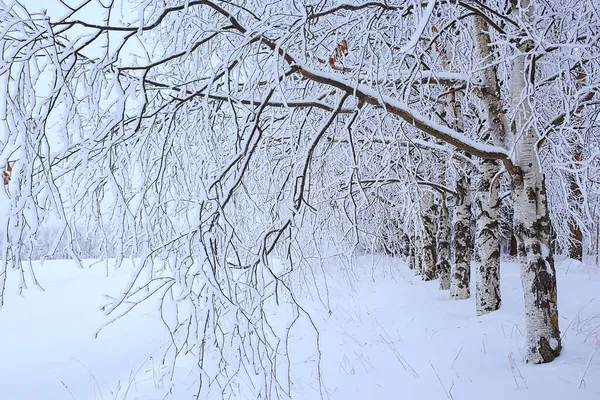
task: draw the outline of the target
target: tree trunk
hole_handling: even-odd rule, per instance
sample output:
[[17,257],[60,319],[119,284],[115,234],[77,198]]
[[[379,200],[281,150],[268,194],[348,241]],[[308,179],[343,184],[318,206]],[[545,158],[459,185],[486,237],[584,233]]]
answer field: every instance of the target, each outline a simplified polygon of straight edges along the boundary
[[[439,198],[438,226],[437,227],[437,257],[436,270],[439,280],[439,284],[440,290],[450,290],[450,273],[451,269],[450,256],[450,234],[449,215],[447,201],[447,197],[445,193],[440,193]],[[446,162],[443,163],[444,168],[439,172],[438,180],[440,184],[445,186],[446,182],[445,175]]]
[[570,228],[569,253],[569,257],[576,260],[583,262],[583,248],[582,244],[583,238],[583,234],[575,218],[571,218],[569,226]]
[[415,238],[414,252],[415,250],[414,259],[414,271],[415,275],[421,275],[422,271],[422,258],[423,248],[421,239],[418,235]]
[[416,266],[416,260],[415,262],[416,254],[415,248],[416,246],[416,236],[413,234],[411,234],[411,238],[409,244],[409,253],[408,257],[409,263],[408,262],[409,269],[414,270]]
[[515,204],[514,228],[519,245],[519,257],[521,264],[521,276],[525,302],[526,328],[526,362],[541,363],[550,362],[560,354],[561,348],[561,342],[558,319],[556,276],[553,254],[550,244],[550,223],[548,212],[544,178],[537,168],[532,168],[528,171],[524,170],[522,180],[517,180],[513,185]]
[[[511,172],[514,206],[514,229],[519,245],[519,257],[521,265],[521,276],[525,302],[526,340],[526,350],[525,361],[533,363],[543,363],[552,361],[559,355],[562,347],[559,328],[556,277],[553,253],[550,241],[551,231],[546,192],[545,181],[537,155],[537,135],[532,107],[527,98],[527,89],[526,76],[531,76],[525,65],[532,65],[526,58],[526,54],[534,47],[533,41],[522,38],[517,44],[511,77],[511,106],[514,114],[515,156],[515,165],[518,170]],[[515,8],[514,13],[523,12],[525,18],[533,14],[533,8],[528,0],[521,0],[519,9]]]
[[[532,124],[533,111],[526,97],[526,77],[528,72],[525,67],[525,55],[532,47],[531,41],[521,40],[517,42],[517,56],[513,61],[510,86],[511,90],[511,108],[514,114],[515,168],[511,171],[511,176],[514,206],[514,233],[517,239],[525,304],[526,324],[526,361],[534,363],[550,362],[561,353],[561,345],[558,321],[556,279],[552,249],[550,245],[550,225],[544,179],[538,160],[535,146],[537,138],[534,122]],[[480,53],[490,66],[484,70],[487,83],[493,83],[496,74],[492,62],[487,24],[481,18],[475,17],[475,32],[478,38],[476,42]],[[482,93],[484,104],[498,109],[498,114],[491,113],[488,119],[488,123],[504,122],[499,89],[485,84]],[[518,6],[513,5],[512,11],[516,20],[533,15],[533,7],[528,0],[516,0]],[[502,144],[506,139],[507,129],[497,124],[498,130],[489,129],[495,144]]]
[[514,234],[513,235],[513,230],[511,227],[511,234],[510,232],[511,237],[510,242],[510,256],[513,257],[517,257],[518,255],[518,247],[517,240]]
[[434,200],[434,194],[430,191],[423,191],[423,195],[421,199],[421,206],[423,230],[422,237],[422,251],[421,256],[422,264],[422,268],[421,272],[424,280],[427,281],[436,279],[436,252],[435,243],[436,245],[435,235],[436,227],[435,220],[437,212]]
[[470,259],[471,261],[470,246],[471,239],[470,230],[470,216],[469,179],[463,171],[459,171],[456,186],[457,197],[453,215],[453,229],[452,244],[454,251],[453,263],[451,277],[451,297],[455,299],[466,299],[470,297]]
[[[569,223],[570,236],[568,246],[569,257],[582,262],[583,260],[583,234],[576,217],[571,217]],[[571,173],[569,177],[569,189],[570,193],[569,200],[571,206],[575,209],[575,213],[580,216],[582,215],[582,209],[583,197],[579,179],[576,173]],[[579,164],[583,158],[583,150],[581,144],[579,143],[575,144],[575,150],[574,161]],[[575,118],[579,118],[579,113],[581,110],[579,110]]]
[[501,304],[500,281],[500,252],[499,229],[497,215],[497,210],[499,206],[499,181],[492,182],[499,170],[497,163],[492,160],[480,160],[479,165],[479,178],[476,185],[474,214],[476,221],[475,255],[476,281],[476,307],[477,315],[482,315],[497,310]]
[[[583,262],[583,234],[577,218],[572,216],[569,225],[570,230],[569,251],[569,257],[577,260]],[[570,196],[569,201],[571,205],[575,210],[575,213],[580,219],[583,213],[583,198],[580,177],[575,171],[569,175],[569,182]],[[582,139],[579,133],[570,135],[570,143],[573,148],[573,158],[574,164],[580,164],[583,159],[583,152]],[[576,72],[576,89],[578,90],[585,86],[587,81],[587,74],[581,64],[578,62]],[[585,108],[581,104],[577,109],[573,116],[575,127],[579,130],[585,129],[584,120],[582,116]]]
[[[479,177],[476,190],[475,199],[476,233],[475,249],[476,273],[476,309],[478,316],[498,309],[501,303],[500,286],[500,255],[499,226],[497,216],[497,210],[499,206],[499,182],[495,182],[492,187],[492,181],[499,170],[497,163],[492,160],[481,160],[479,164]],[[492,139],[498,144],[502,144],[505,138],[507,129],[505,116],[501,99],[496,67],[492,62],[493,58],[487,22],[483,18],[476,16],[474,22],[474,32],[476,36],[476,48],[486,67],[481,74],[481,87],[480,96],[482,103],[482,117],[485,129],[481,139],[488,142]]]

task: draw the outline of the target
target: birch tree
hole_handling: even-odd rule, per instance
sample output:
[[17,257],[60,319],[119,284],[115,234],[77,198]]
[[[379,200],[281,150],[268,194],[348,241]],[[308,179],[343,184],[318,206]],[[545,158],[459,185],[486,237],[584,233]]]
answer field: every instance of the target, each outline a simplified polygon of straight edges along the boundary
[[467,174],[464,170],[458,169],[455,192],[457,193],[454,206],[454,210],[452,222],[452,237],[453,259],[450,286],[450,294],[453,299],[466,299],[470,297],[471,254],[471,240],[470,223],[471,217],[470,180]]
[[[496,162],[492,160],[480,160],[479,165],[479,175],[476,182],[475,199],[476,243],[475,265],[476,273],[476,310],[479,315],[498,309],[501,303],[500,284],[500,253],[499,230],[497,209],[500,201],[498,195],[499,186],[498,177],[499,168]],[[505,115],[502,103],[497,70],[494,61],[489,33],[489,26],[485,20],[479,16],[475,16],[473,20],[473,32],[475,39],[475,48],[483,63],[483,67],[480,76],[481,90],[477,91],[482,103],[483,126],[484,132],[482,139],[488,141],[495,139],[498,145],[505,141],[507,132]]]
[[[451,281],[450,276],[451,271],[450,248],[451,233],[449,219],[448,202],[446,193],[440,193],[439,197],[437,233],[436,241],[437,245],[437,259],[436,270],[439,281],[440,290],[449,290]],[[446,172],[446,163],[445,159],[439,172],[438,181],[440,184],[445,186],[446,182],[445,176]]]
[[420,201],[421,207],[421,215],[423,228],[422,235],[421,257],[422,257],[421,265],[423,279],[427,281],[433,280],[437,278],[436,267],[436,224],[435,218],[437,214],[434,198],[434,194],[428,190],[424,190]]

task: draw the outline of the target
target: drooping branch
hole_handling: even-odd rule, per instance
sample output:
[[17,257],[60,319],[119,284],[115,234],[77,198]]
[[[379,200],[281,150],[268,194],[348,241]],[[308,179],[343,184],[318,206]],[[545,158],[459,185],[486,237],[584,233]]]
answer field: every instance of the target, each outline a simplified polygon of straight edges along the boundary
[[[300,65],[290,53],[283,49],[274,41],[258,33],[260,42],[283,57],[285,61],[304,77],[316,82],[337,88],[356,97],[360,102],[382,107],[388,112],[401,118],[421,131],[425,133],[450,144],[475,156],[488,159],[500,159],[510,168],[509,153],[504,149],[476,142],[462,134],[439,124],[411,109],[403,103],[391,97],[381,94],[375,89],[368,86],[347,81],[343,76],[324,72]],[[155,21],[148,25],[137,27],[127,27],[105,26],[90,24],[80,20],[56,23],[56,26],[69,26],[80,25],[85,27],[108,31],[120,31],[124,32],[147,31],[157,27],[166,16],[170,13],[183,10],[184,6],[167,7]],[[211,1],[203,0],[190,1],[188,6],[205,5],[224,17],[231,23],[231,27],[244,35],[249,31],[228,11]]]
[[[418,129],[425,133],[450,144],[475,156],[487,159],[497,159],[503,161],[508,170],[513,170],[509,155],[505,149],[477,142],[458,132],[437,123],[411,109],[405,104],[370,87],[348,81],[341,75],[324,72],[301,65],[290,53],[282,48],[273,40],[263,35],[258,34],[261,43],[280,55],[285,61],[304,77],[313,81],[339,89],[354,96],[361,102],[383,107],[386,111],[401,118]],[[204,4],[208,6],[229,20],[234,28],[241,33],[249,32],[236,18],[224,9],[210,1],[190,1],[190,5]],[[149,26],[148,30],[160,23],[161,18]]]
[[509,160],[509,154],[505,149],[498,147],[480,143],[473,140],[458,132],[437,123],[422,115],[416,111],[412,110],[406,105],[399,101],[388,96],[380,94],[374,89],[361,85],[355,85],[338,75],[327,73],[304,67],[300,67],[299,72],[305,77],[320,83],[335,87],[341,90],[354,95],[362,102],[382,107],[388,112],[401,118],[421,131],[456,147],[478,157],[488,159]]

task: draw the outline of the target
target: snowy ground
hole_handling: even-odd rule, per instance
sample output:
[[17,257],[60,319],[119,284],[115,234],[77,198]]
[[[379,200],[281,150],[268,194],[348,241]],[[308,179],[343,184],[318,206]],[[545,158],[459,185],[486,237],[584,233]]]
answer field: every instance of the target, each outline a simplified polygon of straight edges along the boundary
[[[332,265],[327,271],[329,286],[329,304],[327,308],[307,292],[302,302],[312,313],[321,334],[322,368],[327,397],[340,400],[389,399],[453,399],[457,400],[492,399],[600,399],[600,351],[594,353],[600,342],[600,268],[567,260],[559,264],[559,309],[565,348],[560,358],[551,364],[536,366],[522,364],[523,333],[522,298],[517,264],[502,264],[503,304],[501,311],[482,317],[475,316],[474,300],[451,301],[446,293],[437,290],[437,282],[421,282],[399,260],[369,257],[351,268]],[[51,261],[38,268],[38,277],[46,292],[31,290],[19,297],[10,286],[6,306],[0,313],[0,400],[77,399],[124,399],[155,399],[151,392],[156,365],[153,356],[165,341],[163,328],[149,303],[135,310],[132,315],[105,328],[95,340],[93,335],[105,320],[98,308],[105,302],[102,294],[119,292],[128,275],[127,267],[105,276],[105,266],[101,264],[79,270],[70,262]],[[301,361],[295,367],[294,399],[319,399],[319,391],[310,375],[304,376]],[[302,343],[302,332],[296,332],[297,344]],[[304,363],[314,362],[314,357],[308,354]],[[175,398],[192,399],[188,392]]]

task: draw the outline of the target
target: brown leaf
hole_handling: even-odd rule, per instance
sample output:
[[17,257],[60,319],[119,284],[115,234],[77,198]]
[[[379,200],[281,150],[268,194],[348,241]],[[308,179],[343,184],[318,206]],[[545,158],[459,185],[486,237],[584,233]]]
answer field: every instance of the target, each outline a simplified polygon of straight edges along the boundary
[[12,171],[12,167],[9,162],[8,164],[7,162],[7,170],[2,172],[4,185],[8,185],[8,183],[10,180],[10,172]]

